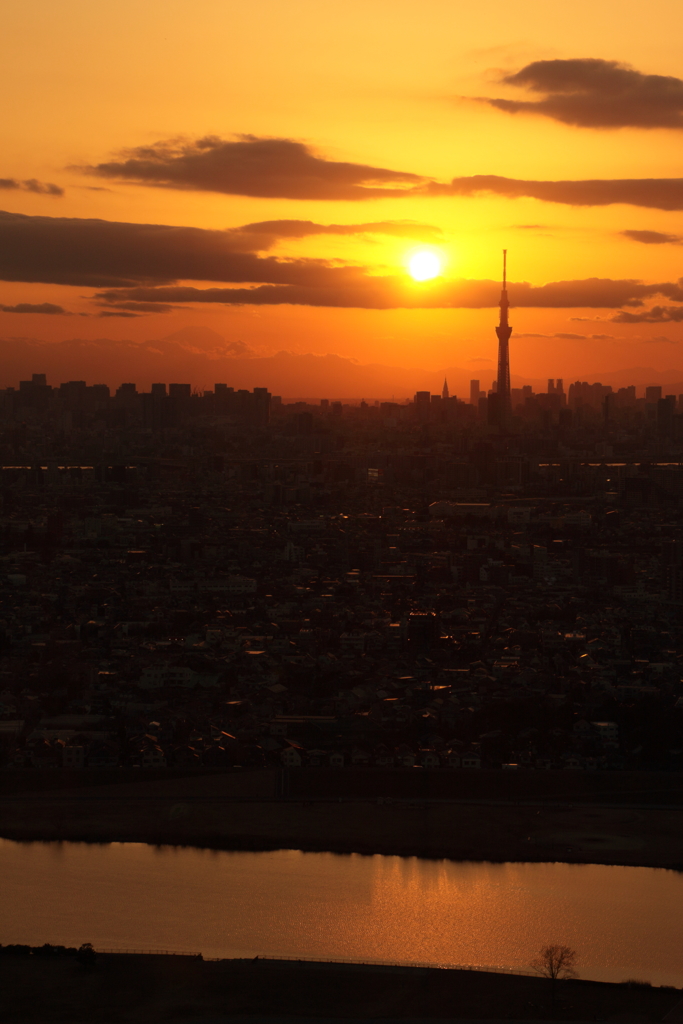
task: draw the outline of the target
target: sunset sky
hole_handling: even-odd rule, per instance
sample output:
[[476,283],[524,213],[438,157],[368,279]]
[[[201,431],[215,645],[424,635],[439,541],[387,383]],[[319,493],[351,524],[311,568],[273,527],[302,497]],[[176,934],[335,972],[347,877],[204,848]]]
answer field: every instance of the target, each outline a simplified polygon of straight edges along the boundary
[[[488,383],[494,377],[501,248],[509,249],[513,377],[585,377],[635,367],[678,370],[683,353],[683,50],[683,4],[674,0],[602,0],[561,5],[542,0],[462,2],[455,0],[248,0],[116,0],[4,0],[0,65],[4,105],[0,180],[0,338],[77,339],[147,342],[189,327],[211,328],[236,352],[266,357],[283,350],[435,371],[455,367]],[[410,257],[423,249],[438,255],[442,274],[420,284],[407,273]],[[122,349],[121,381],[129,377]]]

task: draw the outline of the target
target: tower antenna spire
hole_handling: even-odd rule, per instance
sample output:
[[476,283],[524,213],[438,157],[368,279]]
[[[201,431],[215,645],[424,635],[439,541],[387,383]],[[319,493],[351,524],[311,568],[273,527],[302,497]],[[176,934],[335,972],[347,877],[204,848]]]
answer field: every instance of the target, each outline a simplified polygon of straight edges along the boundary
[[511,410],[511,400],[509,354],[509,341],[512,331],[508,318],[509,302],[507,292],[507,249],[503,249],[503,277],[502,288],[499,306],[499,324],[496,328],[496,333],[499,341],[498,350],[498,369],[496,394],[494,407],[496,411],[494,418],[501,429],[505,429],[509,423]]

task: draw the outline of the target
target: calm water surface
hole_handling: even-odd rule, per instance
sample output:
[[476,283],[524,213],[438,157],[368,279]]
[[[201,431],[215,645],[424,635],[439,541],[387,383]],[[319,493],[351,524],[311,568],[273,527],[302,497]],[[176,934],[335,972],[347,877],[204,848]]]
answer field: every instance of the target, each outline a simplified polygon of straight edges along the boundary
[[205,956],[234,957],[268,954],[363,958],[526,968],[542,943],[568,944],[579,951],[581,976],[605,980],[645,979],[657,984],[683,985],[683,875],[666,870],[592,865],[462,863],[411,858],[280,851],[258,853],[158,847],[141,844],[18,843],[0,839],[0,943],[77,945],[88,940],[98,947],[201,951]]

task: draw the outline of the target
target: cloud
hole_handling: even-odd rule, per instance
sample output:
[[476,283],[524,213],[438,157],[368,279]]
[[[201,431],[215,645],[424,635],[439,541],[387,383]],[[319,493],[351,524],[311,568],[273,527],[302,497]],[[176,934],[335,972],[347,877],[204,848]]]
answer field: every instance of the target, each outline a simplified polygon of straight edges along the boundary
[[465,177],[454,178],[450,184],[429,183],[424,190],[431,195],[476,196],[486,194],[493,194],[513,198],[527,197],[549,202],[574,206],[599,206],[615,204],[625,204],[670,211],[683,209],[683,178],[565,180],[553,181],[541,181],[514,179],[493,175],[476,175]]
[[438,228],[406,222],[385,222],[355,225],[321,225],[303,221],[273,221],[220,231],[196,228],[69,218],[56,218],[0,212],[0,279],[99,287],[132,286],[140,282],[161,283],[182,280],[291,284],[319,284],[362,275],[362,271],[334,266],[321,260],[307,259],[289,260],[256,256],[255,252],[266,249],[283,237],[302,237],[308,234],[352,234],[369,231],[428,238],[436,237]]
[[70,218],[53,218],[0,212],[0,279],[100,287],[131,286],[141,282],[171,282],[179,279],[282,284],[318,284],[328,279],[340,280],[352,272],[312,259],[280,260],[273,257],[261,258],[250,252],[236,250],[231,232],[194,228]]
[[421,185],[426,179],[420,175],[359,164],[328,160],[316,154],[305,143],[285,138],[261,138],[250,135],[241,135],[229,140],[210,135],[197,140],[180,139],[163,141],[150,146],[141,146],[121,152],[120,159],[80,168],[84,172],[107,178],[159,187],[259,197],[316,200],[359,200],[400,195]]
[[[211,136],[197,141],[175,140],[125,151],[121,160],[78,168],[86,173],[159,187],[274,198],[337,200],[356,200],[420,196],[472,196],[496,194],[512,198],[525,197],[575,206],[599,206],[619,203],[664,210],[683,210],[683,178],[617,179],[538,181],[506,178],[496,175],[478,175],[456,178],[446,184],[418,174],[352,163],[330,161],[314,153],[306,144],[289,139],[270,139],[244,135],[230,141]],[[411,226],[409,222],[379,222],[368,224],[323,226],[304,221],[271,221],[232,229],[232,247],[256,251],[257,236],[274,239],[259,249],[269,248],[277,238],[322,234],[380,233],[419,238],[439,237],[438,229],[428,225]],[[524,229],[540,229],[545,225],[517,225]],[[572,62],[535,62],[540,65]]]
[[378,234],[427,241],[442,241],[442,231],[436,226],[409,221],[389,221],[342,225],[338,224],[324,225],[309,221],[297,220],[278,220],[253,223],[231,229],[226,232],[233,247],[239,251],[265,251],[282,239],[301,238],[320,235],[357,235]]
[[60,197],[64,195],[64,189],[52,183],[45,183],[41,182],[36,179],[20,180],[10,178],[0,179],[0,189],[11,190],[20,190],[38,194],[51,195],[49,196]]
[[[556,333],[552,334],[530,333],[515,333],[511,337],[520,339],[524,338],[558,340],[569,340],[586,341],[590,340],[611,341],[631,343],[637,342],[678,344],[677,340],[665,336],[645,337],[637,335],[628,337],[618,336],[610,334],[592,334],[588,335],[571,333]],[[616,317],[612,317],[609,322],[657,322],[649,321],[632,320],[626,321],[620,320]],[[591,318],[582,318],[578,317],[571,320],[590,320]],[[598,321],[601,318],[592,318]]]
[[61,306],[46,302],[40,304],[22,303],[14,305],[0,305],[0,311],[7,313],[21,313],[38,314],[61,315],[72,315]]
[[114,307],[119,310],[138,313],[147,313],[162,314],[169,313],[181,307],[155,302],[146,302],[123,301],[119,302],[107,303],[107,309]]
[[[516,333],[512,334],[514,338],[519,338],[573,340],[578,340],[582,341],[591,340],[622,340],[613,335],[605,334],[593,334],[589,335],[573,333],[555,333],[551,334],[535,333]],[[576,319],[585,319],[583,318],[573,318]]]
[[140,314],[131,312],[114,310],[107,310],[96,314],[100,318],[136,318],[140,316]]
[[568,125],[595,128],[683,128],[683,81],[677,77],[645,74],[622,62],[593,58],[534,61],[515,73],[503,76],[502,83],[545,96],[541,100],[523,101],[485,97],[483,101],[507,113],[528,113],[542,115]]
[[683,240],[680,236],[649,230],[625,230],[619,233],[631,240],[645,244],[682,244]]
[[[313,282],[271,283],[253,287],[230,287],[198,288],[186,285],[154,287],[142,286],[99,292],[96,297],[101,302],[221,303],[231,305],[279,305],[286,304],[348,308],[491,308],[499,304],[500,282],[484,280],[441,281],[425,289],[413,287],[402,275],[371,276],[361,268],[321,268],[328,271]],[[674,301],[683,301],[683,288],[680,283],[645,284],[632,280],[588,279],[581,281],[558,281],[535,287],[525,282],[508,284],[513,307],[540,308],[616,308],[626,305],[639,306],[646,299],[661,293]]]
[[[379,276],[366,267],[314,259],[284,259],[235,249],[234,230],[222,231],[173,226],[0,213],[0,280],[90,286],[101,289],[94,299],[121,313],[139,314],[153,311],[149,304],[210,303],[265,305],[290,304],[347,308],[493,308],[499,303],[499,281],[438,279],[418,286],[403,272]],[[509,283],[510,297],[515,307],[617,309],[638,306],[661,295],[670,302],[683,303],[682,282],[645,283],[631,279],[590,278],[583,280],[555,281],[537,287],[525,282]],[[217,287],[201,288],[177,282],[216,282]],[[272,238],[271,222],[262,234]]]
[[611,318],[611,322],[632,324],[639,323],[650,323],[683,322],[683,307],[661,306],[657,305],[648,310],[636,313],[621,310],[616,315]]

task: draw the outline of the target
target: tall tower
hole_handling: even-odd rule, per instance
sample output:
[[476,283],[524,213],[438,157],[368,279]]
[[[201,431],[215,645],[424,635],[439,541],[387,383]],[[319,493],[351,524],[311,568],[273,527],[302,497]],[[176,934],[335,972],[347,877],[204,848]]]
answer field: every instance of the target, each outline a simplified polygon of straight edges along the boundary
[[449,390],[446,377],[445,377],[442,392],[442,400],[449,400]]
[[496,328],[496,332],[499,342],[498,355],[497,402],[499,422],[501,427],[509,421],[511,410],[510,381],[509,352],[509,341],[512,331],[508,321],[508,314],[509,304],[507,292],[506,273],[506,266],[507,250],[503,250],[503,278],[501,296],[499,305],[500,311],[499,324]]

